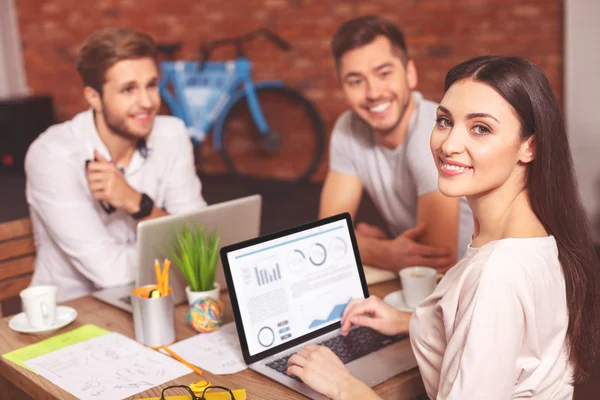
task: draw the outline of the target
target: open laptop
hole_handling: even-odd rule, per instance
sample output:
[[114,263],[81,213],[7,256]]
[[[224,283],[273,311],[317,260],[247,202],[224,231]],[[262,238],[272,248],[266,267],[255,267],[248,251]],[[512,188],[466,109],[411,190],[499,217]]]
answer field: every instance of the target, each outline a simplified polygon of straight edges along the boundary
[[297,378],[286,375],[288,358],[309,343],[324,344],[336,353],[356,377],[370,386],[376,385],[399,373],[417,366],[407,335],[384,336],[368,328],[354,327],[346,338],[340,335],[340,321],[344,308],[351,299],[368,297],[369,295],[350,215],[345,213],[280,232],[223,247],[220,252],[243,356],[246,363],[250,368],[311,398],[323,398]]
[[[157,283],[153,260],[158,259],[162,264],[165,258],[169,258],[167,249],[175,242],[177,233],[187,224],[192,227],[203,226],[210,232],[217,230],[221,235],[221,246],[257,237],[260,231],[261,210],[262,200],[261,195],[253,195],[212,205],[190,213],[171,215],[140,222],[137,226],[137,244],[138,264],[136,282],[128,285],[105,289],[92,293],[94,297],[121,309],[132,312],[130,293],[136,287]],[[179,304],[186,301],[185,287],[187,283],[174,261],[169,270],[169,283],[171,287],[175,304]],[[221,285],[221,289],[226,289],[226,282],[220,260],[218,262],[215,280]]]

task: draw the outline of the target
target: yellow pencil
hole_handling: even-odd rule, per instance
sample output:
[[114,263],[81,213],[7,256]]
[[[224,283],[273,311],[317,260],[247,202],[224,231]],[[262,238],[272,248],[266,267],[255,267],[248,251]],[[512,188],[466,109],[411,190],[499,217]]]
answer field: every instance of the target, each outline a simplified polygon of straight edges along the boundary
[[164,294],[162,295],[166,296],[168,295],[168,291],[169,285],[168,287],[169,280],[169,276],[168,274],[170,266],[171,263],[169,259],[165,259],[165,261],[163,273],[164,274],[163,279]]
[[177,360],[190,368],[199,375],[203,375],[203,371],[199,368],[193,365],[182,358],[171,350],[165,346],[161,347],[171,356]]
[[154,263],[157,282],[157,290],[158,288],[159,292],[162,292],[161,288],[162,282],[162,277],[161,273],[160,266],[158,259],[155,259],[155,265]]

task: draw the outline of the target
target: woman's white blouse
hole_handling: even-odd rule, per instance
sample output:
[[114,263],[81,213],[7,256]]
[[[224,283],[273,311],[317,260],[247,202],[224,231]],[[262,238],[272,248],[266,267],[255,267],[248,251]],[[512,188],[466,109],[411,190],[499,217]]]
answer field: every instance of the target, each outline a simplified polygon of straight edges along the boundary
[[479,248],[469,247],[463,259],[445,275],[434,292],[417,307],[410,321],[411,341],[428,395],[431,399],[458,400],[481,399],[490,400],[525,399],[554,400],[571,399],[573,395],[571,376],[572,370],[567,358],[566,332],[568,323],[565,284],[558,258],[558,249],[553,236],[538,238],[515,238],[493,241]]

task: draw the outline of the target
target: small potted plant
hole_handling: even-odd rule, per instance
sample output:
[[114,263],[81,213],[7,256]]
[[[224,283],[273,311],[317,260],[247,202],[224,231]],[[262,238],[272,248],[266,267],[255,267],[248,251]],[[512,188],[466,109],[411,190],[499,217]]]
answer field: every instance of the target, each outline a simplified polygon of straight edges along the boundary
[[197,298],[210,297],[219,300],[220,290],[220,285],[215,281],[215,277],[220,246],[220,234],[214,232],[208,235],[203,226],[195,228],[191,228],[186,224],[180,233],[178,232],[173,248],[169,250],[169,254],[185,278],[188,285],[185,289],[190,306]]

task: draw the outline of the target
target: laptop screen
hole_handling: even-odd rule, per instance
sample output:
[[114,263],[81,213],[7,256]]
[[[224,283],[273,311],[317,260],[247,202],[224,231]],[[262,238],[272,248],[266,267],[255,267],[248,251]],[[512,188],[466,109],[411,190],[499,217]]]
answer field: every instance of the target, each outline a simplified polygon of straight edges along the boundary
[[232,303],[239,311],[238,331],[241,323],[249,357],[278,347],[326,327],[337,328],[344,309],[350,300],[368,296],[358,253],[349,215],[343,214],[277,234],[253,244],[225,252],[226,262],[226,275],[230,275],[233,284]]

